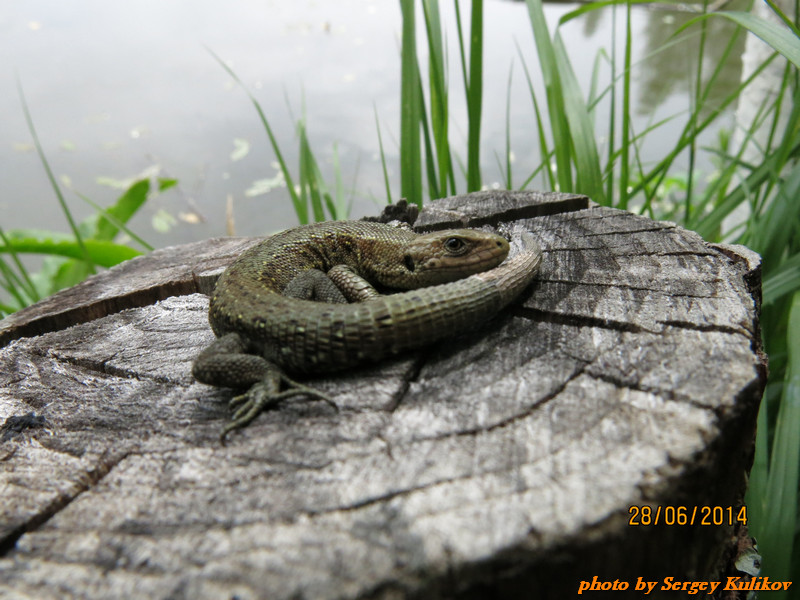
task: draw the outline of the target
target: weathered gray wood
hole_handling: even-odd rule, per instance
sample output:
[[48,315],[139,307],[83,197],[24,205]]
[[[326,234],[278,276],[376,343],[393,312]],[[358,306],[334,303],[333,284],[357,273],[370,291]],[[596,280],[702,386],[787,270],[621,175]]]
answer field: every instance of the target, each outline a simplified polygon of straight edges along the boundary
[[43,427],[8,433],[0,445],[0,598],[222,598],[573,597],[582,579],[706,578],[718,575],[732,527],[629,527],[628,506],[738,506],[751,459],[756,410],[764,382],[757,309],[760,282],[758,257],[741,247],[714,247],[681,228],[593,205],[581,196],[503,192],[443,200],[422,216],[423,225],[493,223],[493,213],[535,232],[545,252],[541,274],[521,303],[488,324],[414,355],[314,382],[337,401],[339,413],[320,402],[293,401],[265,414],[223,446],[217,440],[231,393],[192,382],[190,361],[213,338],[206,321],[207,299],[198,293],[250,239],[168,249],[123,265],[0,324],[0,421],[33,413],[46,419]]

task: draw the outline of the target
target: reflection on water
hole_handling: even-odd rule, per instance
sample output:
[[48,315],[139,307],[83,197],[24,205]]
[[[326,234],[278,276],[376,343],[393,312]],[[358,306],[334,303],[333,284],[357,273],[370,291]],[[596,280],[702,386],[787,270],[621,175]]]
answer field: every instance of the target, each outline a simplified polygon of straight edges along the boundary
[[[42,143],[56,173],[98,203],[107,204],[120,193],[106,185],[152,168],[181,181],[179,191],[152,200],[132,226],[157,246],[225,234],[225,199],[232,198],[239,235],[257,235],[295,224],[285,189],[279,188],[272,153],[252,105],[202,47],[206,44],[231,65],[263,105],[290,165],[297,165],[294,121],[305,111],[309,134],[324,172],[331,178],[334,143],[342,166],[344,185],[353,188],[353,216],[376,212],[384,192],[373,106],[379,115],[393,185],[398,189],[399,10],[396,2],[341,0],[335,3],[281,0],[219,4],[208,0],[141,1],[123,5],[88,0],[66,3],[52,0],[0,4],[0,82],[7,93],[0,95],[4,126],[0,147],[1,207],[4,227],[34,227],[67,230],[31,145],[15,89],[14,68],[20,75]],[[519,186],[540,161],[532,106],[517,52],[517,44],[535,78],[539,77],[526,5],[496,0],[486,2],[484,74],[483,175],[487,184],[502,180],[494,152],[502,152],[505,141],[505,110],[509,66],[514,63],[514,82],[510,91],[515,181]],[[697,53],[698,36],[655,54],[635,70],[636,130],[641,132],[652,120],[687,109],[685,89],[694,84],[690,60]],[[588,91],[596,58],[603,48],[610,54],[612,11],[607,8],[566,24],[561,30],[580,82]],[[670,40],[671,32],[691,15],[637,8],[633,12],[635,62]],[[443,3],[442,10],[450,45],[452,138],[456,148],[465,145],[466,128],[451,4]],[[709,21],[705,73],[713,71],[733,30],[724,19]],[[720,100],[738,82],[739,59],[727,63],[712,93]],[[644,161],[654,161],[665,145],[655,135],[640,149]],[[576,5],[555,4],[545,7],[550,28]],[[616,11],[617,57],[623,52],[624,10]],[[75,195],[67,195],[79,217],[92,212]],[[607,108],[598,106],[597,132],[601,140]],[[177,223],[166,235],[152,231],[153,223],[168,224]],[[608,77],[608,64],[601,61],[601,77]]]
[[[692,12],[653,10],[646,22],[643,38],[646,42],[643,55],[648,57],[645,65],[638,69],[636,77],[640,83],[638,108],[639,114],[645,114],[648,107],[659,105],[675,94],[693,92],[695,85],[696,61],[700,53],[702,39],[700,26],[687,29],[679,38],[673,38],[673,32],[697,16]],[[709,106],[718,106],[738,84],[741,71],[741,57],[744,47],[744,34],[736,35],[736,25],[726,19],[717,18],[706,20],[706,38],[704,47],[703,84],[704,90],[719,66],[721,71],[716,75],[716,82],[709,90]],[[729,49],[728,44],[732,39],[733,43]]]

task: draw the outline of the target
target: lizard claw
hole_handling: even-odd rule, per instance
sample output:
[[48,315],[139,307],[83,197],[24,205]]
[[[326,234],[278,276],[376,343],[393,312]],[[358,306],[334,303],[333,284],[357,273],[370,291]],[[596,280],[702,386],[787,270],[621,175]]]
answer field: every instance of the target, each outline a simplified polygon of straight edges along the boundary
[[280,378],[283,383],[289,386],[285,391],[276,392],[273,382],[261,381],[255,384],[245,393],[234,397],[229,403],[229,408],[234,411],[230,421],[225,425],[220,434],[220,439],[224,442],[226,435],[232,431],[246,426],[258,416],[261,412],[285,399],[300,395],[305,395],[312,399],[324,401],[338,412],[339,408],[329,396],[312,387],[301,384],[281,374]]

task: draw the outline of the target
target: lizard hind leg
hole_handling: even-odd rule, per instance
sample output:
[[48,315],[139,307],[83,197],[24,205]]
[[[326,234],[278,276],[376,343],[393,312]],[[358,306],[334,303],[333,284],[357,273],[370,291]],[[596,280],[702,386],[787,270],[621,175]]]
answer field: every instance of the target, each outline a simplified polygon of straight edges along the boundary
[[338,411],[338,407],[328,396],[312,387],[300,383],[288,377],[279,366],[259,355],[248,353],[247,343],[237,333],[229,333],[213,341],[197,358],[193,366],[193,376],[200,382],[221,387],[248,388],[248,392],[234,397],[229,403],[229,407],[233,414],[230,421],[223,429],[220,436],[222,440],[232,431],[246,426],[263,411],[276,405],[286,399],[300,395],[326,402]]
[[[328,396],[312,387],[304,385],[291,379],[282,372],[279,367],[272,365],[272,367],[262,380],[252,385],[246,393],[233,397],[229,403],[229,407],[233,412],[230,420],[221,431],[220,437],[223,441],[229,432],[246,426],[262,412],[286,399],[296,396],[304,395],[312,399],[324,401],[331,406],[338,412],[338,406]],[[288,388],[281,391],[281,383],[285,384]]]

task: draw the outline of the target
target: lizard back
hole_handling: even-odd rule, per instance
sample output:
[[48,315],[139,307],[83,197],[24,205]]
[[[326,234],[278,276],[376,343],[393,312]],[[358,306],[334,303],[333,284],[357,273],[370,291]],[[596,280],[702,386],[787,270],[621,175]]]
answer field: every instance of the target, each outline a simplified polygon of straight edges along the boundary
[[[522,251],[494,268],[481,272],[473,265],[470,275],[455,281],[378,297],[362,302],[347,304],[322,303],[283,296],[282,291],[296,276],[309,269],[327,270],[341,264],[350,266],[371,283],[394,288],[415,287],[423,275],[411,258],[415,242],[424,236],[385,224],[352,221],[323,223],[300,227],[275,235],[247,251],[228,268],[219,279],[210,303],[209,318],[212,328],[218,336],[235,331],[248,342],[249,348],[291,372],[310,373],[343,369],[423,346],[470,327],[496,313],[509,303],[530,283],[541,261],[541,252],[530,235],[523,236]],[[464,276],[455,268],[448,278]]]

